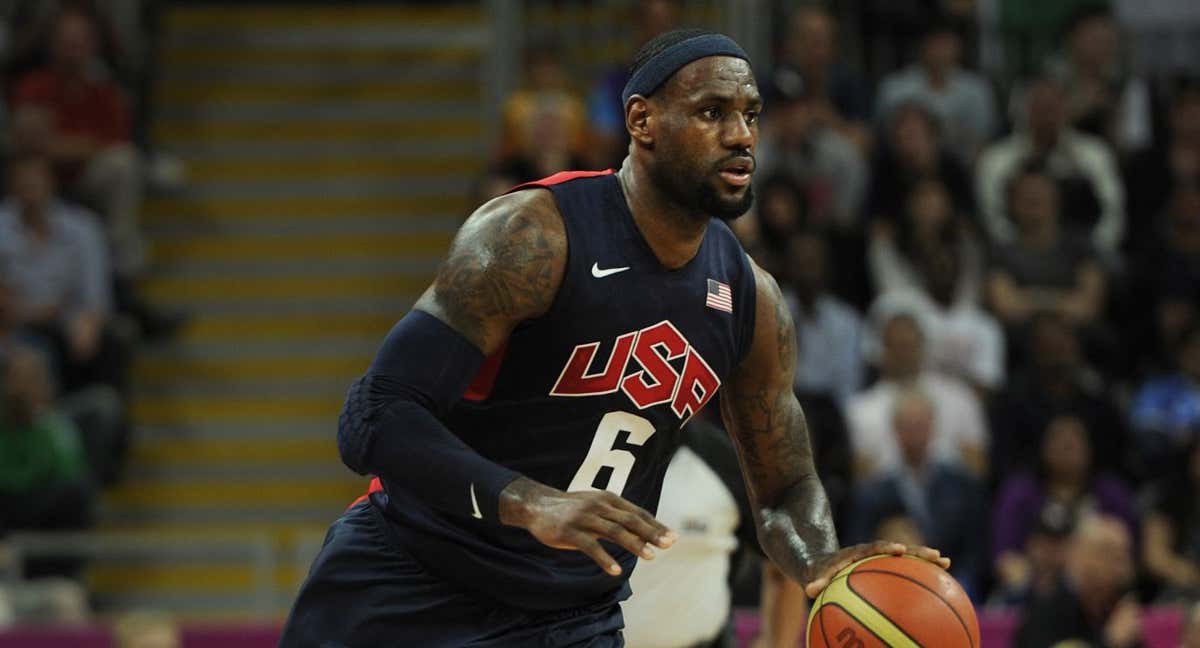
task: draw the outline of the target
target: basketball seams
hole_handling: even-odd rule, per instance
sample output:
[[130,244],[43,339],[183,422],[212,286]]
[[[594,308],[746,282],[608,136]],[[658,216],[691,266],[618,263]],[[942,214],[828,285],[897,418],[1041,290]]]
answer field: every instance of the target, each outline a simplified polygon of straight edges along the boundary
[[[927,591],[950,610],[960,624],[967,638],[971,648],[976,648],[969,628],[955,608],[935,591],[921,582],[909,576],[895,572],[878,569],[866,569],[862,570],[856,570],[850,573],[863,574],[869,573],[890,575],[910,582]],[[885,617],[886,615],[869,600],[854,588],[853,583],[848,580],[847,587],[861,600]],[[908,633],[897,625],[896,627],[908,637]],[[849,573],[845,576],[849,579]]]
[[[881,636],[865,622],[857,617],[849,610],[843,606],[837,603],[831,602],[826,607],[835,607],[842,611],[849,618],[853,620],[863,629],[885,646],[888,645],[888,641]],[[828,635],[826,634],[824,626],[824,619],[822,615],[821,621],[822,635],[827,645],[829,645]],[[922,645],[914,641],[917,647]]]
[[[848,568],[844,576],[833,579],[823,594],[833,592],[838,596],[846,596],[846,602],[861,608],[856,610],[841,604],[836,604],[832,602],[822,605],[836,605],[858,624],[871,631],[873,635],[883,637],[882,642],[886,645],[910,648],[922,648],[921,644],[911,637],[890,618],[855,591],[849,586],[848,577],[853,568]],[[875,618],[864,618],[863,613],[868,613]],[[883,636],[895,634],[893,638],[889,639]],[[872,623],[878,623],[880,627],[872,627]]]

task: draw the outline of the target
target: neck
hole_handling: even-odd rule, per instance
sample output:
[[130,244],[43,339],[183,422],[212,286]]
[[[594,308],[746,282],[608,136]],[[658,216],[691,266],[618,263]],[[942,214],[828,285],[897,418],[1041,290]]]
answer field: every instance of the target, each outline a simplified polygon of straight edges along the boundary
[[1074,500],[1083,490],[1083,484],[1081,479],[1074,477],[1060,476],[1062,477],[1052,477],[1048,480],[1047,487],[1047,491],[1050,496],[1061,501],[1067,501]]
[[617,174],[634,222],[659,262],[668,269],[675,269],[684,266],[696,255],[703,240],[709,219],[691,212],[668,198],[651,182],[649,170],[630,155]]
[[929,83],[932,87],[940,89],[944,87],[948,80],[950,70],[928,66],[925,69]]
[[48,222],[45,216],[44,209],[32,207],[22,207],[19,212],[22,225],[28,230],[36,234],[41,235],[48,231]]

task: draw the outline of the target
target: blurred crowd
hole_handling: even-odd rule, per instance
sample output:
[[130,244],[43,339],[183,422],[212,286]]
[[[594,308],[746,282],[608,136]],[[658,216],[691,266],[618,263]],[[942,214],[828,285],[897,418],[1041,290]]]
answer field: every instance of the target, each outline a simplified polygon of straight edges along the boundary
[[[139,215],[147,183],[141,98],[147,58],[146,3],[131,1],[12,1],[0,3],[0,62],[4,99],[0,104],[0,153],[4,158],[4,191],[0,203],[0,536],[16,531],[82,530],[93,526],[100,489],[119,480],[129,441],[129,368],[133,353],[144,344],[170,335],[181,320],[150,308],[138,295],[138,283],[149,271]],[[86,602],[73,587],[81,561],[29,560],[14,567],[35,584],[21,591],[0,590],[0,617],[11,620],[55,616],[68,619],[86,615]]]
[[[1063,0],[1036,10],[1025,3],[931,0],[915,2],[779,3],[772,64],[755,70],[766,101],[758,147],[754,210],[732,224],[753,258],[779,279],[796,321],[799,352],[795,391],[806,409],[818,462],[845,543],[882,537],[935,546],[954,559],[953,572],[979,604],[1035,608],[1018,645],[1033,645],[1067,625],[1110,646],[1137,645],[1138,604],[1194,602],[1200,594],[1200,109],[1200,69],[1132,65],[1136,41],[1114,7],[1103,1]],[[565,43],[533,35],[526,50],[525,83],[504,105],[503,141],[479,187],[481,200],[558,170],[619,167],[628,145],[619,95],[628,73],[621,66],[587,79],[571,75]],[[633,9],[630,48],[680,23],[681,3],[648,0]],[[1028,13],[998,32],[980,12],[1024,6]],[[1004,64],[984,69],[982,52],[1000,43]]]

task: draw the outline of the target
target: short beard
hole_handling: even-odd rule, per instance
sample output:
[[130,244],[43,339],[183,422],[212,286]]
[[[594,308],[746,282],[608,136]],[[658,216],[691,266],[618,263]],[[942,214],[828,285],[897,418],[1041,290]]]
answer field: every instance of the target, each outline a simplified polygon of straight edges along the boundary
[[751,208],[754,198],[752,186],[748,186],[742,198],[734,202],[722,200],[716,188],[706,182],[701,182],[696,186],[685,185],[685,175],[668,168],[664,165],[651,165],[650,174],[654,185],[664,192],[672,202],[682,207],[690,215],[694,214],[703,219],[716,218],[723,221],[731,221],[745,214]]

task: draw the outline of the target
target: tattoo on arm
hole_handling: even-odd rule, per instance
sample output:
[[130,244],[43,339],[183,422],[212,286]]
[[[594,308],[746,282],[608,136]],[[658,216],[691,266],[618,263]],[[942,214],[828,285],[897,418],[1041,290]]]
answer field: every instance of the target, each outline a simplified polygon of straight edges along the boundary
[[416,305],[446,322],[489,354],[499,346],[518,322],[543,314],[552,304],[563,277],[566,260],[566,238],[561,219],[548,192],[529,190],[506,196],[482,207],[461,229],[433,285]]
[[736,371],[723,393],[723,411],[727,427],[734,436],[758,519],[760,538],[766,551],[785,572],[799,581],[806,577],[812,558],[836,551],[837,544],[827,499],[816,473],[807,425],[801,408],[792,391],[793,374],[796,361],[795,331],[790,314],[774,280],[758,270],[758,300],[754,341],[750,353]]

